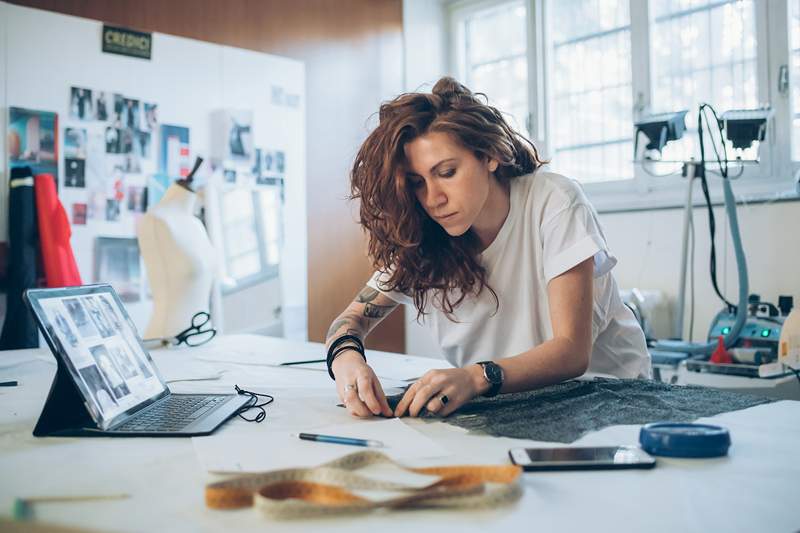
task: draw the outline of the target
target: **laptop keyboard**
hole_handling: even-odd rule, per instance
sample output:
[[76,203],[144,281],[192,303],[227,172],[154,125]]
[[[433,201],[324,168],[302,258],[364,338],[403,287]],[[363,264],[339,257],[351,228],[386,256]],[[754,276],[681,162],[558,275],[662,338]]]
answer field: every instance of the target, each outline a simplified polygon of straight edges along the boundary
[[150,432],[171,432],[178,431],[191,424],[204,415],[226,401],[230,396],[209,396],[173,395],[118,427],[113,431]]

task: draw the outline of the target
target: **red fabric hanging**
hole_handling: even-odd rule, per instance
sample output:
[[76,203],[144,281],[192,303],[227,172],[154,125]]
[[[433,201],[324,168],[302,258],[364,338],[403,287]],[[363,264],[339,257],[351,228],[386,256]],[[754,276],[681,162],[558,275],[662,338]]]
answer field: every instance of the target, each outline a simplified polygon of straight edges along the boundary
[[49,174],[40,174],[35,176],[35,189],[38,229],[46,282],[46,287],[56,287],[77,286],[82,284],[81,279],[70,243],[71,229],[67,215],[63,206],[58,198],[56,186],[53,176]]

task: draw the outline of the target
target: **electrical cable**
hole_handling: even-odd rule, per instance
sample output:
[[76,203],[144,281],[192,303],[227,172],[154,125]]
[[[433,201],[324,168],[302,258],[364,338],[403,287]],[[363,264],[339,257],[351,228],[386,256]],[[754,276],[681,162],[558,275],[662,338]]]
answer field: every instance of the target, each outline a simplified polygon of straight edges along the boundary
[[[273,395],[252,392],[241,388],[237,385],[235,385],[235,389],[238,394],[250,396],[249,397],[246,404],[239,408],[236,413],[239,417],[249,422],[261,423],[266,417],[266,412],[264,407],[270,404],[274,401]],[[245,417],[243,414],[251,409],[257,409],[258,411],[256,415],[252,418]],[[259,404],[259,402],[259,397],[263,397],[267,399]]]
[[[708,183],[705,173],[705,156],[703,126],[704,111],[710,108],[716,120],[717,115],[713,108],[708,103],[702,103],[698,110],[698,136],[701,159],[699,169],[703,169],[699,174],[702,189],[708,212],[710,239],[710,251],[709,268],[712,284],[716,294],[726,305],[731,313],[735,312],[736,306],[726,299],[719,288],[717,278],[717,262],[715,238],[716,228],[716,222],[709,192]],[[727,179],[728,174],[727,151],[723,137],[722,144],[725,159],[721,160],[710,126],[706,119],[706,126],[723,180]],[[720,129],[720,137],[723,134],[718,118],[717,123]]]
[[658,163],[661,161],[649,159],[643,159],[641,162],[641,167],[644,172],[653,177],[659,178],[673,176],[681,173],[680,169],[671,172],[660,174],[662,173],[657,173],[652,171],[647,168],[648,167],[647,162],[654,163]]
[[787,364],[782,365],[790,371],[797,377],[799,383],[800,381],[800,371]]

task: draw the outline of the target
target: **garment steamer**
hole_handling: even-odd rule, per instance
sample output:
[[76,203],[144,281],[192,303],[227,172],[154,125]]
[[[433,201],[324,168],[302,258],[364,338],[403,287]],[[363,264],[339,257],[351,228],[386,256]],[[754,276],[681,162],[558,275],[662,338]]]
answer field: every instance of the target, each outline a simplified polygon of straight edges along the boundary
[[[736,148],[749,147],[753,140],[763,141],[768,117],[771,112],[767,109],[747,111],[729,111],[721,122],[709,104],[700,104],[698,112],[698,129],[701,158],[699,162],[691,161],[684,164],[684,173],[688,180],[683,226],[682,256],[674,339],[657,341],[651,347],[652,358],[675,363],[688,359],[686,365],[689,370],[763,377],[773,377],[785,374],[786,370],[778,359],[778,339],[781,335],[784,322],[793,305],[791,296],[780,296],[779,307],[760,301],[759,295],[748,295],[749,283],[746,259],[741,240],[735,201],[728,173],[727,149],[722,138],[724,160],[720,159],[716,144],[712,144],[720,168],[725,207],[736,259],[739,287],[738,302],[734,304],[726,300],[716,285],[713,216],[706,178],[705,159],[703,136],[703,110],[708,107],[713,114],[722,137],[723,121],[728,137]],[[692,196],[695,179],[701,179],[709,213],[712,236],[712,254],[711,258],[712,280],[716,293],[727,306],[715,316],[710,327],[706,343],[694,343],[683,340],[683,323],[689,235],[693,214]],[[737,117],[742,124],[732,132]],[[706,123],[710,136],[712,130]]]

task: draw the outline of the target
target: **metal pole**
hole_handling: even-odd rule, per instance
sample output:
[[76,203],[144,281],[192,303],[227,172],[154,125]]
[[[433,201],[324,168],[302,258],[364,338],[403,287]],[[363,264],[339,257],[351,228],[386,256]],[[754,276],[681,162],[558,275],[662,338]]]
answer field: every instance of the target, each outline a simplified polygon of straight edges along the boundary
[[678,289],[674,328],[674,339],[683,340],[685,297],[685,292],[689,242],[689,229],[692,223],[693,209],[693,184],[696,173],[696,164],[693,160],[683,164],[687,180],[686,197],[683,221],[683,233],[681,255],[679,284]]

